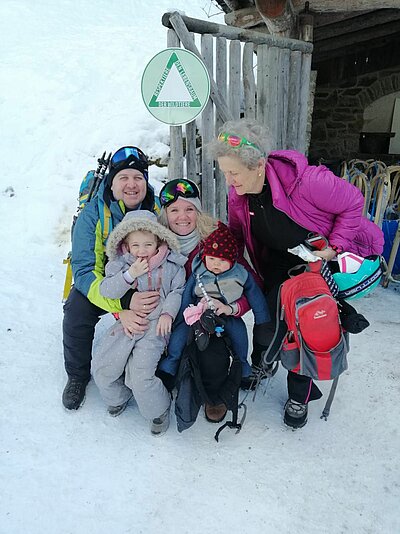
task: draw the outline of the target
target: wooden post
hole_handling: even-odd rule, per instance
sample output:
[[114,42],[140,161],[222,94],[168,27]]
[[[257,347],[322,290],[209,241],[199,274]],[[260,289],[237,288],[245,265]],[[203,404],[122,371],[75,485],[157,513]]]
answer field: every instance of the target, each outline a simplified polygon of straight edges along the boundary
[[[210,98],[202,113],[201,120],[202,148],[201,188],[202,208],[211,215],[215,215],[215,190],[213,166],[213,160],[211,160],[206,152],[205,147],[213,138],[214,134],[214,121],[213,104]],[[213,40],[211,35],[201,35],[201,48],[203,60],[210,73],[213,71]]]
[[231,40],[229,48],[229,86],[228,105],[234,120],[240,119],[241,81],[240,77],[241,71],[241,50],[240,41],[236,40]]
[[243,51],[243,73],[242,75],[243,79],[244,97],[244,115],[248,118],[255,119],[256,114],[255,103],[255,93],[256,89],[255,82],[253,62],[254,58],[254,45],[251,43],[245,43]]
[[298,120],[300,105],[300,91],[301,69],[301,51],[290,51],[290,58],[289,81],[288,110],[288,121],[286,143],[286,149],[297,149],[298,124]]
[[[196,121],[194,120],[185,125],[186,145],[186,176],[188,179],[193,181],[197,184],[199,184],[199,178],[197,174],[196,142]],[[195,34],[190,34],[194,43]]]
[[257,90],[256,113],[256,118],[261,124],[265,124],[266,107],[267,97],[267,70],[266,65],[267,49],[267,45],[258,45],[257,48]]
[[306,136],[307,124],[308,108],[310,88],[311,59],[311,54],[303,53],[302,57],[300,87],[300,95],[299,118],[298,127],[297,150],[304,154],[306,149]]
[[285,149],[287,141],[288,113],[288,103],[289,81],[290,55],[290,51],[287,49],[279,49],[279,69],[278,100],[278,104],[277,108],[278,112],[278,134],[277,145],[279,149]]
[[280,120],[278,106],[278,93],[279,89],[278,80],[279,56],[279,50],[275,47],[269,47],[267,50],[267,59],[266,63],[267,73],[266,80],[267,78],[267,87],[266,112],[264,118],[264,125],[270,130],[272,141],[272,148],[276,149],[278,145],[278,121]]
[[[183,147],[182,126],[170,126],[170,158],[168,164],[168,179],[181,178],[183,177]],[[174,30],[169,29],[167,36],[167,47],[179,47],[180,43],[179,39]]]
[[[227,42],[225,38],[221,37],[216,37],[216,81],[222,98],[227,102]],[[219,167],[217,162],[214,162],[215,168],[216,216],[225,223],[227,220],[227,191],[225,178]],[[218,114],[216,114],[215,127],[215,135],[219,135],[218,134],[223,122]]]

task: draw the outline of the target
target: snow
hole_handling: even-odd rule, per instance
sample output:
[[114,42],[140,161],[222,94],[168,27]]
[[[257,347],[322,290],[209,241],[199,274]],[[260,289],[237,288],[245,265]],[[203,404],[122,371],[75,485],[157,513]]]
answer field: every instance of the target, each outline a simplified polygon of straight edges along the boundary
[[[141,0],[35,1],[3,0],[0,5],[0,32],[2,36],[0,108],[2,129],[1,150],[1,225],[3,229],[0,300],[3,316],[1,331],[1,377],[0,534],[154,533],[260,533],[399,533],[399,433],[398,429],[400,300],[398,287],[380,288],[356,305],[371,321],[371,327],[351,340],[350,369],[342,376],[328,422],[319,419],[326,398],[311,404],[308,425],[295,433],[281,423],[285,399],[285,372],[281,369],[265,390],[247,397],[248,414],[242,431],[237,435],[226,429],[217,444],[213,439],[216,425],[208,424],[202,415],[191,429],[179,435],[173,418],[168,434],[157,439],[150,436],[147,422],[140,416],[134,402],[119,418],[110,418],[93,382],[88,385],[86,403],[74,414],[62,409],[61,396],[66,379],[63,367],[61,331],[62,311],[61,299],[65,270],[62,261],[69,249],[69,230],[80,181],[104,150],[112,151],[125,144],[136,144],[153,157],[165,157],[168,151],[168,127],[154,120],[141,101],[140,78],[146,63],[166,45],[166,30],[160,23],[162,13],[177,8],[192,17],[207,19],[208,0],[145,3]],[[167,171],[153,166],[149,175],[158,188]],[[97,340],[111,320],[107,317],[98,325]],[[210,20],[223,22],[221,14]],[[320,384],[326,394],[329,383]]]

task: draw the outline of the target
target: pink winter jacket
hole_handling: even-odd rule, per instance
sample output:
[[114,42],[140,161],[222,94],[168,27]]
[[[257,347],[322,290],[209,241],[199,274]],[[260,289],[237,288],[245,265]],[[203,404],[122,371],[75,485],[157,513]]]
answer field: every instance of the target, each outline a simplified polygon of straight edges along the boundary
[[[352,252],[363,257],[382,253],[384,242],[383,233],[378,226],[362,216],[364,199],[360,191],[354,186],[336,176],[324,166],[311,166],[303,154],[291,150],[270,152],[265,169],[267,178],[271,188],[273,205],[286,214],[298,224],[312,232],[316,232],[326,237],[331,245],[340,247],[344,251]],[[237,195],[234,187],[230,187],[228,198],[228,225],[240,244],[242,254],[245,246],[256,271],[260,273],[259,267],[265,252],[259,249],[251,233],[249,209],[247,195]]]

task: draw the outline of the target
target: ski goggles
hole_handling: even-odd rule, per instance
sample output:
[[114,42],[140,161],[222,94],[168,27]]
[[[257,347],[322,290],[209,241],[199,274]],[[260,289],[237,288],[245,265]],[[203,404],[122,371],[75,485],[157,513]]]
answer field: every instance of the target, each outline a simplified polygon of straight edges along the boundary
[[261,152],[263,151],[255,144],[249,141],[244,137],[239,136],[227,133],[228,132],[221,132],[218,137],[218,141],[227,143],[230,147],[235,148],[240,148],[243,146],[249,146]]
[[134,158],[140,165],[144,169],[148,169],[148,161],[146,156],[139,148],[131,146],[123,147],[117,150],[112,157],[110,161],[110,170],[114,169],[120,165],[129,158]]
[[160,192],[159,196],[159,200],[162,207],[165,207],[176,200],[179,197],[186,198],[200,198],[200,194],[196,184],[188,180],[182,179],[175,179],[168,182],[164,185]]

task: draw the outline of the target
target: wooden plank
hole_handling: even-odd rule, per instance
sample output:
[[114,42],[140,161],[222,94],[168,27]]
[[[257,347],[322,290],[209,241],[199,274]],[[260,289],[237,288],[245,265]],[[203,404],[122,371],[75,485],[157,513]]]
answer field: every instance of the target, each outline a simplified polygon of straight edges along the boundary
[[[201,115],[202,154],[201,163],[201,190],[202,204],[204,211],[215,216],[216,212],[215,205],[215,189],[213,167],[213,162],[208,156],[204,147],[214,138],[214,121],[213,104],[210,98]],[[201,50],[204,63],[211,73],[213,70],[213,39],[211,35],[201,35]]]
[[[385,8],[398,8],[399,4],[398,0],[322,0],[312,0],[310,3],[310,10],[318,12],[336,12],[359,11],[364,11]],[[294,9],[298,12],[304,10],[304,0],[292,0]]]
[[[194,182],[199,185],[199,177],[197,173],[197,165],[196,142],[196,119],[185,125],[186,147],[186,177]],[[195,36],[192,32],[190,35],[193,41],[195,40]]]
[[256,114],[255,103],[255,93],[256,89],[254,73],[254,45],[251,43],[245,43],[243,49],[243,67],[242,74],[244,94],[244,113],[245,117],[255,119]]
[[[170,126],[170,156],[168,164],[168,179],[180,178],[183,177],[183,141],[182,126]],[[167,47],[180,47],[180,41],[174,30],[169,29],[167,35]]]
[[267,91],[266,114],[264,121],[264,123],[270,130],[272,141],[272,148],[275,149],[278,147],[278,123],[280,119],[278,106],[279,78],[279,49],[275,47],[267,47],[267,67],[268,71],[267,78]]
[[188,179],[198,183],[199,179],[197,175],[196,146],[196,121],[194,120],[185,125],[186,145],[186,175]]
[[337,37],[343,34],[352,33],[379,25],[398,20],[400,20],[400,9],[394,10],[389,9],[387,10],[381,10],[367,13],[367,14],[355,16],[351,18],[338,22],[334,22],[326,26],[318,28],[314,28],[314,43],[319,41]]
[[290,55],[290,50],[280,49],[279,53],[280,57],[280,72],[278,88],[278,96],[279,100],[278,113],[278,147],[281,149],[286,149],[287,139],[288,119],[289,83]]
[[240,41],[236,40],[231,40],[229,48],[229,76],[228,105],[234,120],[240,119],[241,81],[241,48]]
[[267,51],[268,47],[265,45],[259,45],[257,48],[257,91],[256,114],[256,118],[261,124],[266,125],[266,117],[267,95],[268,79],[267,56]]
[[301,52],[297,51],[290,51],[289,87],[288,104],[288,119],[286,143],[286,149],[297,149],[298,123],[300,104],[300,91],[301,69]]
[[[224,25],[209,22],[180,15],[177,11],[172,13],[165,13],[162,18],[162,24],[167,27],[173,27],[181,40],[185,47],[189,49],[184,41],[184,32],[189,30],[201,34],[209,34],[215,37],[224,37],[232,40],[237,39],[243,42],[252,42],[255,44],[266,44],[280,48],[287,48],[311,53],[313,48],[312,44],[293,39],[272,36],[264,33],[250,30],[239,29]],[[198,54],[197,50],[191,49],[193,52]]]
[[300,89],[300,100],[299,98],[300,106],[299,112],[298,133],[297,150],[304,154],[306,150],[306,135],[310,88],[311,59],[311,54],[302,54]]
[[[216,40],[216,82],[222,97],[227,102],[227,42],[225,38],[217,37]],[[226,222],[227,220],[227,191],[225,178],[217,163],[215,163],[215,180],[216,202],[216,215],[221,221]],[[215,130],[214,134],[218,135],[219,131],[222,126],[223,122],[219,115],[216,113]]]
[[360,43],[371,43],[371,41],[381,38],[387,37],[389,35],[395,34],[400,32],[400,19],[392,22],[372,27],[365,30],[361,30],[353,33],[349,33],[329,39],[323,39],[318,41],[315,46],[316,53],[320,54],[329,51],[345,47],[350,47]]

